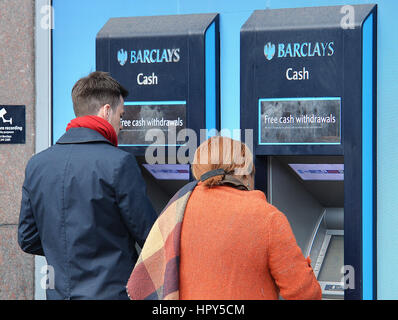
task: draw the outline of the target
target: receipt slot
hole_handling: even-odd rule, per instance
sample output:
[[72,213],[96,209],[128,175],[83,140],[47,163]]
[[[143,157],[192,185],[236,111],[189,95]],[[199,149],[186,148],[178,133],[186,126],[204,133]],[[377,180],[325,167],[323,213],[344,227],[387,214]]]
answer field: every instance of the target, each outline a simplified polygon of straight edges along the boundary
[[269,201],[285,213],[304,255],[311,257],[313,270],[321,286],[324,299],[376,299],[376,85],[376,48],[377,5],[359,5],[355,6],[316,7],[255,11],[241,28],[241,129],[252,129],[254,138],[253,149],[256,159],[256,186],[265,192]]
[[[184,134],[184,129],[191,129],[195,136],[190,135],[189,139],[196,139],[196,146],[199,142],[201,129],[219,129],[219,14],[191,14],[186,15],[153,16],[118,18],[111,18],[97,34],[96,45],[96,70],[108,72],[129,90],[129,95],[125,100],[125,113],[121,121],[122,129],[119,135],[119,144],[121,148],[135,155],[147,184],[148,193],[157,211],[160,212],[178,189],[190,179],[190,165],[177,160],[178,150],[186,145],[188,136]],[[149,148],[153,148],[156,161],[147,161],[145,155]],[[158,159],[160,153],[164,154],[164,161]]]

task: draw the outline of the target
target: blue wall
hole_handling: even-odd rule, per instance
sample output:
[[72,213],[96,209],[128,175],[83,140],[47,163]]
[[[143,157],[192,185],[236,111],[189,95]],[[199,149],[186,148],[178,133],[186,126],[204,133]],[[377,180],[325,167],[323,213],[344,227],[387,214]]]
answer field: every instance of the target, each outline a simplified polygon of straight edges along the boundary
[[395,193],[398,188],[398,150],[397,146],[398,126],[398,103],[394,96],[398,91],[398,59],[398,39],[397,34],[398,24],[396,16],[398,9],[398,1],[394,0],[355,1],[321,0],[235,0],[155,0],[147,1],[125,0],[53,0],[55,12],[55,21],[53,54],[54,112],[54,141],[62,135],[68,122],[74,117],[70,94],[73,84],[81,77],[95,70],[95,35],[110,17],[217,12],[220,13],[221,53],[221,122],[222,128],[234,129],[239,128],[240,89],[239,62],[239,32],[242,25],[255,9],[335,5],[374,3],[378,4],[378,165],[378,254],[377,258],[378,268],[378,299],[398,299],[398,275],[395,271],[398,264],[398,198]]

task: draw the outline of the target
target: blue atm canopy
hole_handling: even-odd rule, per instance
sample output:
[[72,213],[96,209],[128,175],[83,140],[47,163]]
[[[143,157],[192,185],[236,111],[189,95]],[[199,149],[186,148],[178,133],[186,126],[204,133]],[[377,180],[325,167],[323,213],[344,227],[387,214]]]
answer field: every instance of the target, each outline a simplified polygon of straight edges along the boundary
[[377,181],[376,151],[377,135],[376,109],[377,101],[377,5],[349,5],[348,6],[316,7],[255,11],[241,28],[241,129],[252,129],[254,138],[254,153],[256,157],[256,184],[266,188],[265,177],[259,177],[259,172],[266,174],[264,156],[295,156],[300,155],[313,156],[344,156],[344,266],[356,273],[347,274],[349,283],[344,293],[346,299],[374,299],[376,295],[376,255]]
[[[199,140],[200,129],[219,129],[219,14],[190,14],[185,15],[151,16],[120,18],[111,18],[97,34],[96,45],[96,56],[97,70],[108,72],[129,90],[129,95],[125,100],[125,114],[122,121],[123,129],[119,136],[119,145],[138,155],[143,155],[147,146],[156,144],[166,146],[181,146],[183,142],[174,140],[174,135],[169,134],[171,129],[175,129],[177,136],[181,129],[194,129]],[[165,134],[165,141],[148,141],[144,138],[149,129],[161,129]]]

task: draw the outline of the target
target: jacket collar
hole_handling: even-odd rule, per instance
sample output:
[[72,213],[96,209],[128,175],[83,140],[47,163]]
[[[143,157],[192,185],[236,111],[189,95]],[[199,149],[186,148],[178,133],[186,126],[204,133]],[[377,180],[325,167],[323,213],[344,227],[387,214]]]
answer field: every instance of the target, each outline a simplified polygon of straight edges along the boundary
[[103,142],[108,143],[112,145],[113,144],[98,132],[94,130],[86,128],[80,127],[78,128],[72,128],[65,133],[56,143],[59,144],[75,144],[84,143],[99,142]]

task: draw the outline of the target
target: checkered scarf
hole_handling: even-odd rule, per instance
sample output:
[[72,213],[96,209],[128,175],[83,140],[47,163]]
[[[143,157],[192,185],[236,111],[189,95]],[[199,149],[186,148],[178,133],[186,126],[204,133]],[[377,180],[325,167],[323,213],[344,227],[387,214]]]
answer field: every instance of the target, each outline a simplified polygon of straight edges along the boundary
[[140,255],[130,277],[126,287],[128,295],[131,300],[179,300],[179,276],[180,248],[181,228],[185,210],[188,200],[193,190],[197,184],[197,180],[188,184],[178,191],[162,212],[154,224],[147,238]]

